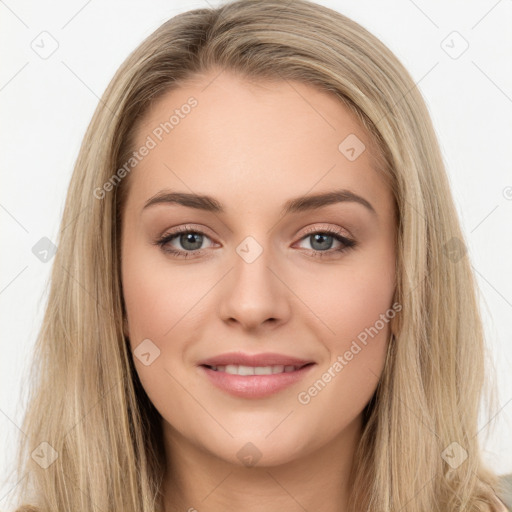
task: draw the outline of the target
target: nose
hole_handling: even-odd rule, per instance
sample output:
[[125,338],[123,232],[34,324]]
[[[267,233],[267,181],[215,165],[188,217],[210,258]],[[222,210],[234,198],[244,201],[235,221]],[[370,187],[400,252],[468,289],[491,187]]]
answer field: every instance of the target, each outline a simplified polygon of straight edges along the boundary
[[224,322],[239,324],[242,329],[250,331],[275,327],[288,321],[291,311],[290,299],[293,294],[286,285],[286,278],[283,264],[272,258],[270,251],[263,248],[253,241],[249,240],[245,246],[243,242],[237,249],[237,253],[233,259],[233,267],[224,280],[220,289],[219,314]]

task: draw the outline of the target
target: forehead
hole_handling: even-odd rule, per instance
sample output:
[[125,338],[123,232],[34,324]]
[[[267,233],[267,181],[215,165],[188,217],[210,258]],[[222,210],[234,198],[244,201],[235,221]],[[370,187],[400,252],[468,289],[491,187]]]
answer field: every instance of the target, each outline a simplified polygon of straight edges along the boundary
[[208,194],[222,199],[228,211],[232,202],[234,212],[240,205],[263,208],[262,197],[280,204],[287,198],[344,186],[376,202],[385,185],[382,178],[375,170],[377,159],[372,141],[354,114],[335,96],[310,85],[293,81],[249,81],[226,71],[216,71],[193,79],[166,93],[153,103],[136,127],[134,150],[150,147],[130,174],[129,202],[140,204],[162,189],[167,189]]

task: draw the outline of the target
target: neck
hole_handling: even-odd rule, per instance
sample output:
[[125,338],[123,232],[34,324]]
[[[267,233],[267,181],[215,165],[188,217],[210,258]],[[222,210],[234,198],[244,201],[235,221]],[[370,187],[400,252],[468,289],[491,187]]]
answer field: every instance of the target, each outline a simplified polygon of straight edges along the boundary
[[167,457],[167,465],[163,485],[165,512],[203,512],[221,512],[238,509],[247,512],[291,512],[320,509],[324,512],[346,512],[351,485],[351,474],[354,456],[361,434],[361,417],[359,417],[328,443],[302,456],[279,465],[250,467],[233,464],[199,448],[191,443],[164,421],[164,435]]

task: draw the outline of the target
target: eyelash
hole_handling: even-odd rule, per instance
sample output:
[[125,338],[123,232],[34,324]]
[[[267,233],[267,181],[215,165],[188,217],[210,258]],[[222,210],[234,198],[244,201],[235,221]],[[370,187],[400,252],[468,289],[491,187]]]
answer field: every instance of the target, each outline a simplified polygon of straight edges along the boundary
[[[183,251],[169,248],[165,246],[179,235],[184,233],[204,235],[209,238],[207,234],[202,231],[197,229],[193,229],[189,226],[184,226],[164,235],[154,242],[165,252],[175,257],[184,259],[192,256],[201,255],[204,249],[189,251]],[[314,234],[321,234],[331,236],[344,245],[337,249],[331,249],[327,251],[320,251],[312,249],[305,249],[314,257],[325,258],[330,256],[334,253],[342,253],[351,249],[357,246],[357,241],[342,236],[339,231],[331,229],[319,230],[321,229],[309,229],[300,240],[302,240]]]

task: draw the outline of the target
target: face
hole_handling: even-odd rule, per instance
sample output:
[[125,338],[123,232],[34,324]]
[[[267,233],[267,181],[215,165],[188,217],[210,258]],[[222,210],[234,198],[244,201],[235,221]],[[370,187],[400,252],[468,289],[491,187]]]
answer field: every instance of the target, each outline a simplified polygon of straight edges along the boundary
[[135,148],[141,157],[127,178],[129,187],[122,219],[122,282],[127,314],[126,329],[140,381],[160,414],[168,444],[188,444],[219,459],[240,465],[253,455],[260,465],[278,465],[328,446],[360,423],[362,411],[372,396],[382,372],[393,318],[398,312],[392,301],[395,288],[395,220],[392,194],[377,171],[369,137],[353,115],[338,99],[306,84],[292,82],[250,83],[228,72],[215,71],[166,94],[153,104],[136,128]]

